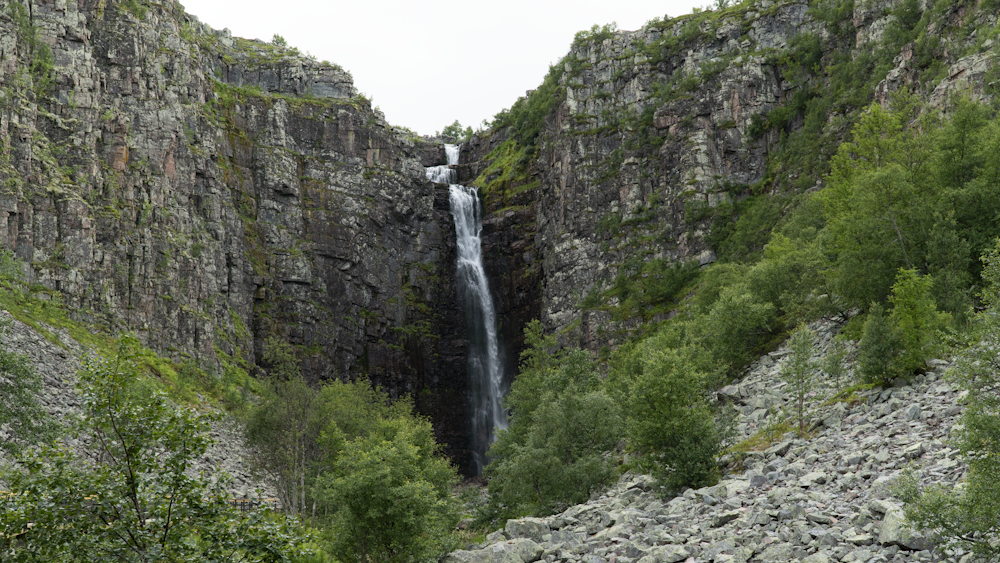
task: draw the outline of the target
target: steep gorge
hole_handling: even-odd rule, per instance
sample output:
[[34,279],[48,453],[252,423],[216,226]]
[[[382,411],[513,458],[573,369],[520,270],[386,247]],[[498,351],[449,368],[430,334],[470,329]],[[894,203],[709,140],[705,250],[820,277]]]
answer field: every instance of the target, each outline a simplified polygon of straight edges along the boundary
[[[39,295],[63,300],[79,320],[111,332],[132,331],[163,354],[219,370],[231,365],[267,370],[263,352],[270,337],[293,343],[309,379],[368,377],[395,395],[412,394],[420,411],[431,417],[449,456],[470,474],[465,321],[457,299],[455,234],[446,187],[426,180],[423,167],[445,164],[444,148],[388,123],[337,65],[310,59],[287,47],[236,38],[201,24],[174,1],[9,0],[0,2],[0,132],[5,140],[0,161],[0,243],[30,265],[28,276]],[[525,323],[540,317],[546,329],[594,350],[616,345],[645,324],[671,313],[670,295],[627,309],[620,286],[648,277],[644,264],[710,263],[719,257],[741,258],[725,239],[765,200],[768,230],[795,194],[821,187],[825,164],[863,106],[906,85],[941,110],[955,91],[988,100],[993,92],[997,15],[972,3],[760,1],[648,24],[634,33],[600,28],[581,34],[541,87],[517,103],[533,110],[503,112],[493,127],[463,144],[457,180],[480,187],[485,197],[483,252],[509,366],[517,365]],[[918,42],[910,8],[928,21]]]

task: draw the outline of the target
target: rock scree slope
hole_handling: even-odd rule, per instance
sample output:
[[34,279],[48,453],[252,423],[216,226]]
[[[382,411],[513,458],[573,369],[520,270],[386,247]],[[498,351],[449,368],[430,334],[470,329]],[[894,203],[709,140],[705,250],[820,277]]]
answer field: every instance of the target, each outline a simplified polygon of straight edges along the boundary
[[[809,405],[813,436],[805,440],[790,432],[759,451],[748,451],[739,468],[725,475],[717,485],[687,492],[673,498],[659,498],[653,478],[627,473],[608,492],[550,517],[508,520],[504,528],[489,535],[483,544],[448,554],[443,563],[531,563],[536,561],[598,563],[756,562],[769,563],[800,561],[811,563],[845,562],[972,561],[972,554],[944,554],[935,539],[913,531],[904,523],[901,503],[890,495],[890,483],[906,469],[914,470],[923,484],[956,484],[966,471],[949,443],[949,435],[961,412],[957,389],[943,377],[949,363],[934,359],[932,370],[906,385],[858,393],[856,401],[827,403],[825,399],[833,394],[834,382],[823,381]],[[718,400],[733,404],[737,410],[737,432],[743,439],[780,420],[780,411],[792,398],[784,393],[780,372],[788,348],[782,348],[756,361],[741,383],[721,389]],[[838,326],[831,323],[816,323],[816,357],[824,355]]]

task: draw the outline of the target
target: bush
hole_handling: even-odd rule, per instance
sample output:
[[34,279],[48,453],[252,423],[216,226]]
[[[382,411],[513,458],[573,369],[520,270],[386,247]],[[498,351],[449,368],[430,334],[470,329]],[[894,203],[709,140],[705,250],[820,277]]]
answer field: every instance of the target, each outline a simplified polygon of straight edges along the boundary
[[[0,344],[0,428],[5,428],[8,436],[0,442],[0,449],[9,454],[18,454],[26,447],[53,437],[56,430],[55,424],[51,421],[38,400],[38,393],[42,391],[43,381],[34,369],[27,356],[10,350],[4,345]],[[3,318],[0,322],[0,337],[10,330],[11,321]]]
[[737,284],[723,289],[704,321],[703,343],[710,347],[720,363],[728,366],[730,373],[737,373],[751,361],[769,334],[775,318],[776,308],[772,303],[764,302],[743,284]]
[[593,492],[606,486],[617,477],[617,465],[603,454],[614,449],[620,438],[622,423],[618,408],[607,395],[599,391],[581,393],[571,388],[540,407],[523,443],[514,442],[502,434],[490,452],[494,459],[487,469],[491,500],[503,515],[550,514],[574,504],[585,502]]
[[697,369],[698,363],[682,351],[660,348],[650,345],[655,339],[635,347],[611,377],[630,382],[627,405],[629,448],[641,454],[639,466],[658,478],[668,494],[686,487],[699,487],[711,484],[717,479],[715,458],[720,448],[720,441],[713,415],[705,399],[705,374]]
[[926,276],[921,276],[914,270],[900,270],[892,289],[890,300],[893,306],[889,319],[899,336],[902,349],[899,358],[899,368],[907,375],[924,366],[926,360],[940,353],[940,332],[946,328],[951,319],[950,315],[937,311],[931,295],[932,279]]
[[439,455],[430,423],[423,419],[410,420],[381,420],[372,434],[349,442],[330,473],[321,482],[324,494],[337,510],[331,533],[333,553],[340,561],[363,563],[378,561],[389,563],[404,563],[434,560],[455,547],[449,532],[458,524],[458,517],[450,494],[457,477],[449,462]]
[[950,374],[969,393],[957,445],[969,468],[967,480],[963,487],[951,489],[942,486],[921,490],[914,475],[903,478],[893,491],[906,502],[906,517],[920,528],[941,534],[949,544],[971,549],[980,557],[993,558],[1000,556],[1000,391],[1000,361],[996,352],[1000,345],[1000,319],[997,315],[997,308],[1000,303],[1000,241],[984,257],[983,279],[988,284],[982,296],[987,308],[972,319],[972,328]]
[[895,328],[886,317],[883,307],[874,303],[868,312],[868,317],[864,323],[863,332],[858,347],[858,369],[865,383],[879,385],[885,385],[902,374],[898,358],[902,349],[902,340]]
[[75,447],[65,444],[49,445],[17,457],[21,469],[9,471],[2,476],[12,494],[0,496],[0,557],[6,562],[105,561],[111,558],[128,561],[170,561],[183,562],[235,560],[251,562],[280,561],[306,554],[302,546],[307,538],[299,533],[294,522],[260,513],[240,516],[229,505],[223,482],[193,474],[194,462],[204,454],[209,443],[207,417],[171,404],[163,393],[154,391],[141,383],[140,346],[134,338],[122,338],[116,356],[86,362],[78,386],[83,398],[84,417],[74,433]]
[[488,453],[492,460],[483,473],[490,478],[489,487],[490,501],[483,518],[499,518],[551,513],[570,504],[585,501],[591,493],[611,483],[617,475],[616,464],[604,454],[614,449],[620,438],[623,424],[619,409],[608,395],[600,389],[600,381],[592,357],[588,352],[572,348],[555,351],[555,338],[543,336],[540,322],[532,321],[525,329],[526,348],[522,355],[521,370],[505,402],[511,411],[509,429],[500,432]]

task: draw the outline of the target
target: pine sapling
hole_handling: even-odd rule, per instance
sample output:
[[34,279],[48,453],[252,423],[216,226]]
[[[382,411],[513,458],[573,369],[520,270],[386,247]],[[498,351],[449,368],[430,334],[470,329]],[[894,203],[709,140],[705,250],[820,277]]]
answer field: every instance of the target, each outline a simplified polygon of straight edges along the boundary
[[837,392],[843,391],[844,385],[844,378],[846,374],[846,370],[845,361],[847,353],[847,347],[840,340],[834,339],[830,350],[823,360],[822,370],[834,384]]
[[793,332],[789,340],[790,355],[782,369],[781,376],[787,382],[789,390],[793,397],[795,405],[795,415],[798,420],[799,434],[805,434],[805,397],[812,389],[812,374],[814,367],[811,357],[812,353],[814,333],[803,325]]

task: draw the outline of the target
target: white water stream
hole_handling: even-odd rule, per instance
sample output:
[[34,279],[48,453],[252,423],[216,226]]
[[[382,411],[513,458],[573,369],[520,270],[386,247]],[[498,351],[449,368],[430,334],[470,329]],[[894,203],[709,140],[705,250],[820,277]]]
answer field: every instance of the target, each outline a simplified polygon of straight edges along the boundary
[[487,461],[486,452],[495,437],[495,429],[506,429],[508,424],[507,412],[500,403],[509,386],[504,380],[503,362],[497,335],[497,319],[482,260],[481,237],[482,223],[481,206],[476,189],[457,184],[456,172],[448,166],[459,163],[459,146],[445,145],[448,165],[427,168],[427,177],[433,182],[450,184],[450,205],[456,228],[457,248],[457,279],[465,311],[467,334],[469,344],[467,360],[472,418],[472,447],[478,475]]

